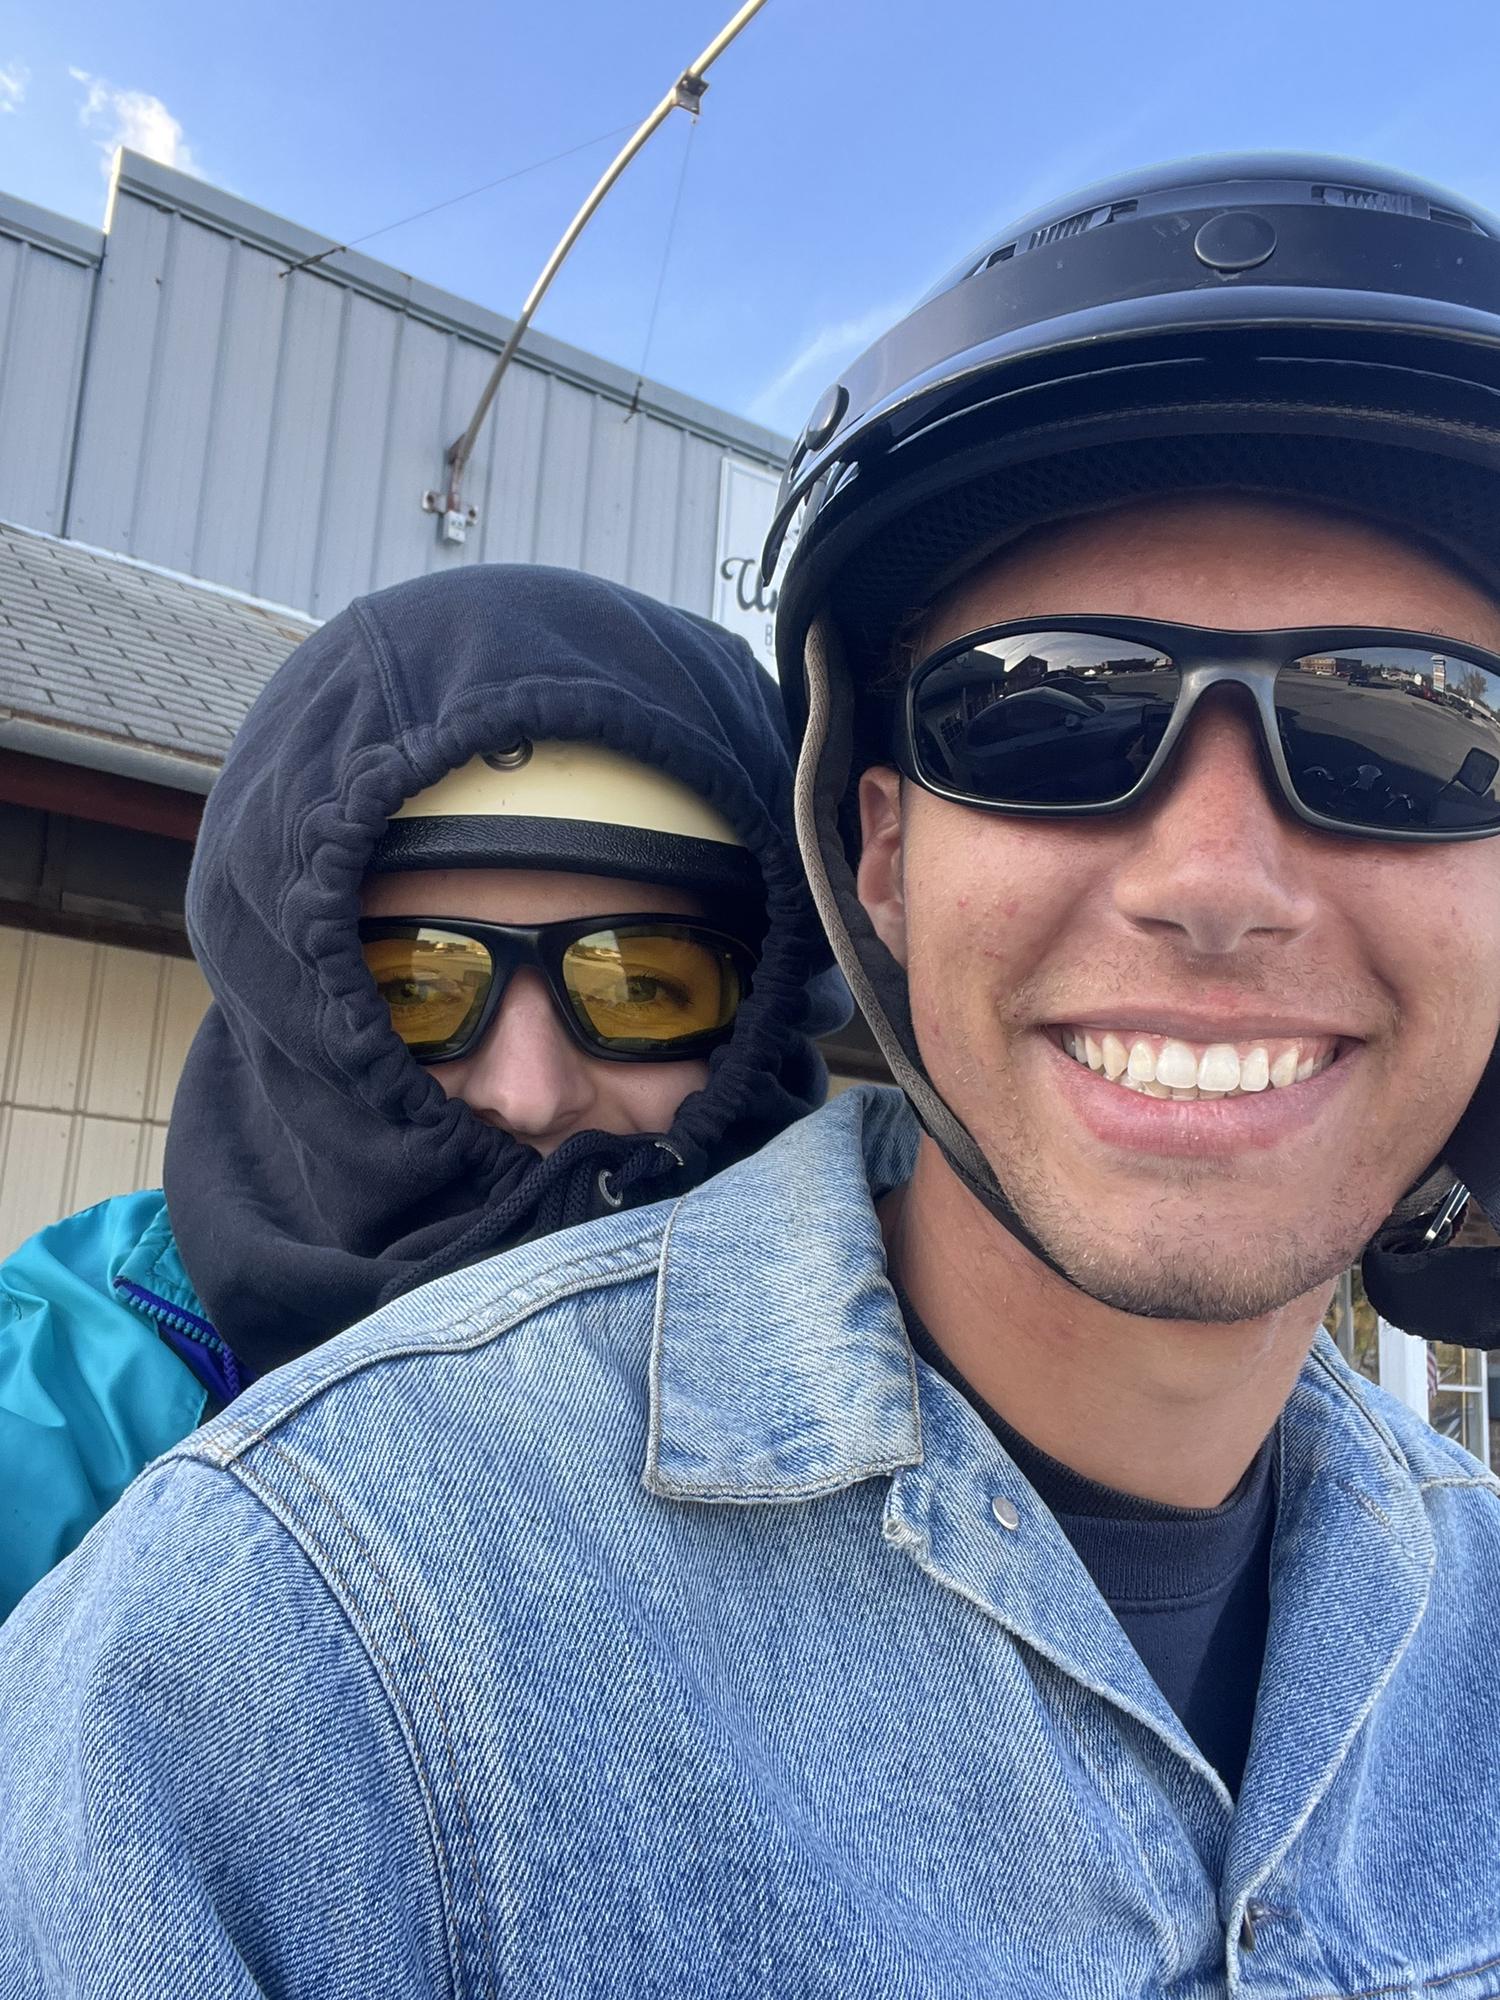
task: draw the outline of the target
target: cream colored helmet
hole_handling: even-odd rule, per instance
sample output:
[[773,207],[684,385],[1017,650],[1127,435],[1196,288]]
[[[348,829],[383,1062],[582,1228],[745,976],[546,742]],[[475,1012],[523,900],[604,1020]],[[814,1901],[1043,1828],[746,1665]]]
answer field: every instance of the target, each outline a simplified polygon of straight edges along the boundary
[[588,741],[523,741],[474,758],[404,803],[390,821],[372,859],[372,873],[447,868],[524,867],[616,876],[744,899],[761,895],[759,866],[726,819],[690,788],[661,770]]

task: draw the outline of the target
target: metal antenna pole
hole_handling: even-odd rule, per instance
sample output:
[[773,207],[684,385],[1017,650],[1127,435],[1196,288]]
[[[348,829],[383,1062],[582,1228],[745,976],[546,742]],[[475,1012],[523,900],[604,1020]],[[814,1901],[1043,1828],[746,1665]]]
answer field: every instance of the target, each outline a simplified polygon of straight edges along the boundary
[[468,525],[477,519],[477,509],[464,507],[461,496],[462,476],[500,383],[547,290],[583,230],[624,170],[674,109],[682,108],[696,115],[707,87],[706,71],[764,5],[766,0],[746,0],[700,55],[680,76],[626,143],[583,203],[537,278],[498,357],[465,432],[447,448],[448,492],[429,491],[423,494],[423,509],[440,515],[440,537],[447,542],[463,542]]

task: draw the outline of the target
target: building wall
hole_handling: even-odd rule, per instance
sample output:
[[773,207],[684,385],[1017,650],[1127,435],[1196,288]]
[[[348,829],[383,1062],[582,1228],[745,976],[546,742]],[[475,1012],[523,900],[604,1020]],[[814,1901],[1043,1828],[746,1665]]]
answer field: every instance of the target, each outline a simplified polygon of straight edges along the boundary
[[0,209],[0,518],[55,533],[61,533],[91,303],[104,240],[101,235],[18,201],[7,200]]
[[116,1193],[158,1184],[170,1102],[189,1042],[207,1003],[207,988],[191,959],[0,926],[0,1259],[44,1224]]
[[706,614],[713,610],[721,477],[726,455],[762,469],[780,466],[784,439],[653,383],[637,387],[629,373],[533,331],[506,377],[466,474],[464,496],[480,513],[463,546],[444,545],[420,495],[444,481],[444,449],[465,427],[511,322],[353,252],[328,257],[329,241],[171,170],[124,153],[102,236],[0,196],[0,518],[58,533],[324,618],[369,588],[463,562],[520,560],[582,567]]

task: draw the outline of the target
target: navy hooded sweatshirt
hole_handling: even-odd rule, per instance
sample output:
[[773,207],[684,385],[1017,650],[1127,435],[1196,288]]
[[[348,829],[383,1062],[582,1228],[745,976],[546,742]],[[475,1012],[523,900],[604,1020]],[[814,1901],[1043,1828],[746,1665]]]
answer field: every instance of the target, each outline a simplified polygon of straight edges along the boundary
[[[830,964],[805,887],[791,824],[792,767],[777,689],[745,645],[708,622],[597,578],[538,566],[478,566],[410,582],[357,601],[302,645],[272,679],[243,724],[208,803],[187,893],[190,938],[215,998],[188,1055],[168,1130],[164,1192],[187,1273],[223,1338],[253,1372],[280,1364],[421,1282],[534,1234],[602,1212],[608,1195],[634,1204],[670,1196],[755,1148],[822,1099],[827,1077],[811,1039],[848,1016],[848,998]],[[360,885],[391,813],[451,770],[516,738],[594,742],[672,774],[719,810],[758,861],[768,922],[752,989],[728,1043],[713,1053],[708,1087],[688,1097],[665,1135],[575,1134],[546,1160],[445,1095],[400,1044],[362,957],[357,933]]]

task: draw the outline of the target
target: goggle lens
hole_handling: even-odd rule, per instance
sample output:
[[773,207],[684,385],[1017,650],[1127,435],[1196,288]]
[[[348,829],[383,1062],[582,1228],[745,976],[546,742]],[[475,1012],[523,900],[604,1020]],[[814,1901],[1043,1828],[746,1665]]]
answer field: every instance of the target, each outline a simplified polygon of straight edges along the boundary
[[611,929],[594,932],[571,943],[562,956],[563,977],[571,1001],[586,1030],[613,1049],[656,1048],[721,1029],[732,1021],[742,998],[739,972],[729,953],[685,931]]
[[394,1031],[419,1062],[439,1060],[461,1046],[484,1007],[495,972],[490,952],[476,939],[434,928],[418,927],[407,934],[365,939],[362,944],[364,959],[388,1008]]
[[569,937],[566,925],[551,948],[516,944],[513,938],[545,939],[549,926],[507,935],[504,926],[476,927],[498,939],[503,971],[497,975],[495,955],[481,938],[433,924],[373,925],[376,935],[362,935],[361,950],[398,1036],[419,1063],[438,1063],[466,1054],[493,1011],[496,977],[504,983],[517,963],[536,965],[580,1043],[597,1054],[626,1058],[635,1055],[669,1058],[680,1043],[686,1056],[730,1027],[745,995],[751,954],[701,927],[658,922],[611,925]]
[[[1062,812],[1120,806],[1138,787],[1162,744],[1182,694],[1185,668],[1167,652],[1123,638],[1058,629],[997,635],[938,658],[913,678],[908,727],[914,775],[941,793],[995,806]],[[1300,655],[1275,666],[1273,705],[1288,780],[1298,805],[1351,832],[1444,835],[1500,831],[1500,674],[1471,658],[1415,646],[1371,642]]]

